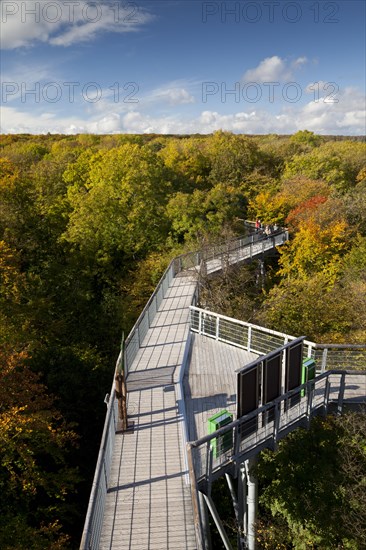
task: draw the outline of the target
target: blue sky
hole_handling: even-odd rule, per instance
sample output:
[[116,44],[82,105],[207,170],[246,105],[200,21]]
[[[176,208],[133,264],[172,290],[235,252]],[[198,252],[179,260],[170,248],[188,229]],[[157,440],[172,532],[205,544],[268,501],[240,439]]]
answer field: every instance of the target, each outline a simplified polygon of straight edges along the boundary
[[324,134],[365,135],[365,1],[268,0],[258,1],[138,0],[132,2],[69,0],[1,0],[1,132],[6,133],[22,132],[39,133],[121,133],[208,133],[220,129],[241,133],[290,133],[305,129]]

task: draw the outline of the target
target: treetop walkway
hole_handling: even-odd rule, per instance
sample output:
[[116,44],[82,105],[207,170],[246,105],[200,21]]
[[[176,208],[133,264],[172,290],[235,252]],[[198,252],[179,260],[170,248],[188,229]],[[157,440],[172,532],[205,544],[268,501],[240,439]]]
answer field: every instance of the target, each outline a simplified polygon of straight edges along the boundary
[[[241,238],[176,258],[171,262],[128,337],[116,364],[124,363],[127,385],[127,410],[130,428],[122,433],[118,421],[118,401],[113,384],[107,404],[107,414],[80,548],[84,550],[95,549],[208,549],[202,502],[203,494],[216,522],[208,489],[215,477],[229,473],[236,475],[238,469],[233,466],[279,439],[290,426],[289,419],[283,420],[284,399],[253,412],[251,417],[261,418],[271,408],[271,421],[266,423],[264,430],[259,430],[244,439],[242,426],[249,418],[236,420],[228,429],[233,434],[241,434],[225,452],[214,460],[210,445],[222,432],[206,436],[207,418],[222,408],[234,411],[236,404],[235,370],[254,362],[267,353],[296,339],[291,336],[236,320],[197,308],[200,276],[216,272],[227,265],[262,257],[288,240],[287,232],[281,230],[267,238],[257,235]],[[304,421],[336,399],[338,406],[348,399],[358,400],[366,394],[364,382],[355,382],[352,397],[348,392],[348,372],[326,372],[327,368],[347,357],[343,367],[365,368],[366,347],[321,346],[305,341],[304,354],[308,357],[315,357],[322,373],[314,388],[306,392],[306,399],[300,399],[301,406],[295,416]],[[309,395],[315,396],[309,406]],[[229,544],[222,533],[224,544]]]

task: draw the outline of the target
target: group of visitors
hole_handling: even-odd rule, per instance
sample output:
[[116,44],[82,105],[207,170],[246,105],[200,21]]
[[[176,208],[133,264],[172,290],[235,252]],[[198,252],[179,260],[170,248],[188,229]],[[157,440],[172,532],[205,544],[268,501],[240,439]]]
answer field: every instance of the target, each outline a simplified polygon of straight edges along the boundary
[[269,224],[263,224],[260,219],[257,218],[255,224],[255,231],[257,234],[261,234],[266,236],[270,236],[274,232],[278,231],[279,227],[277,223],[273,225]]

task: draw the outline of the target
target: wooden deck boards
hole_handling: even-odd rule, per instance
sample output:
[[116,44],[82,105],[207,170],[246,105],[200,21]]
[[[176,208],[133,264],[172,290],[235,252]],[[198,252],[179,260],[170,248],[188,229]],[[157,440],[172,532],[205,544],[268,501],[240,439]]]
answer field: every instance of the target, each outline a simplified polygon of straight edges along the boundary
[[[345,390],[344,395],[344,401],[351,404],[354,403],[361,403],[366,401],[366,375],[358,375],[356,374],[351,376],[346,376]],[[339,377],[332,377],[331,375],[330,380],[331,385],[330,392],[330,398],[332,398],[332,395],[338,395],[339,389],[340,388]]]
[[[191,275],[177,276],[172,282],[129,369],[127,380],[128,397],[127,402],[129,422],[134,425],[133,430],[116,436],[99,550],[180,550],[196,549],[196,542],[190,488],[187,484],[187,470],[184,445],[184,419],[178,406],[180,397],[178,384],[189,331],[189,309],[196,287],[196,274],[194,269]],[[186,408],[189,439],[194,440],[207,434],[207,419],[223,407],[235,415],[236,401],[236,369],[254,360],[257,355],[203,336],[192,335],[192,352],[190,364],[184,379],[184,396]],[[366,398],[366,378],[361,376],[359,381],[354,381],[351,388],[347,386],[345,399],[358,399],[360,392]],[[229,256],[229,262],[234,263],[248,257],[249,253],[247,248],[243,253]],[[222,268],[222,260],[215,260],[206,266],[209,273]]]
[[178,381],[189,329],[189,309],[195,289],[195,280],[191,278],[175,278],[172,283],[132,364],[127,378],[128,398],[127,402],[129,422],[134,424],[133,432],[116,436],[100,546],[100,550],[123,549],[150,550],[177,549],[187,550],[196,548],[196,543],[190,489],[185,480],[186,472],[182,436],[183,420],[178,410],[176,381]]
[[196,440],[207,435],[207,419],[220,410],[225,409],[236,415],[236,375],[235,370],[255,360],[258,356],[245,350],[220,342],[208,337],[193,334],[192,354],[189,366],[186,370],[184,378],[184,389],[187,417],[189,440]]

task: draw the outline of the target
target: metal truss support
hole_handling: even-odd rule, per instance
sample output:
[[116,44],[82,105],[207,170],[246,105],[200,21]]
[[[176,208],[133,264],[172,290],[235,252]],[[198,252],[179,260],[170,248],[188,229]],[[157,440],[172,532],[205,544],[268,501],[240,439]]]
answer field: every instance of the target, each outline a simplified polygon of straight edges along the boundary
[[238,506],[238,502],[232,477],[229,474],[225,473],[225,475],[228,486],[231,496],[232,499],[235,516],[237,521],[239,521]]
[[198,491],[199,500],[201,516],[203,535],[204,550],[211,550],[212,547],[209,520],[208,507],[204,498],[204,494]]
[[230,542],[226,532],[224,528],[220,518],[213,501],[212,498],[204,494],[202,494],[207,504],[209,510],[215,523],[220,535],[222,541],[226,550],[233,550]]

